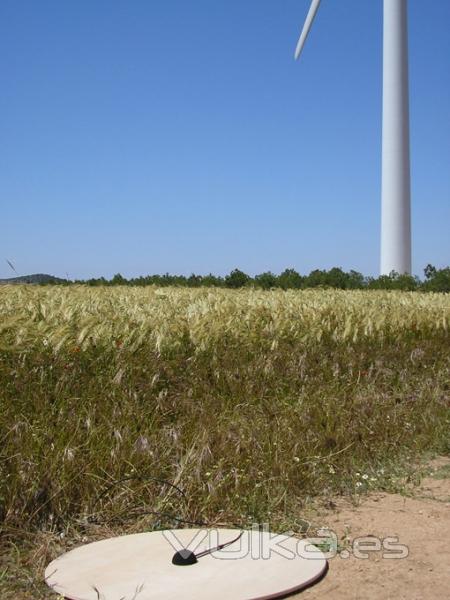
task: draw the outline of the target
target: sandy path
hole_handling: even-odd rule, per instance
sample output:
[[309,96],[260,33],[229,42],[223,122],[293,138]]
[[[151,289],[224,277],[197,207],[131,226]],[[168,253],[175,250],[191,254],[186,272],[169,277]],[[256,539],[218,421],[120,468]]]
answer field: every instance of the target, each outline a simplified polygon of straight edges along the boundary
[[[350,545],[342,557],[338,555],[329,561],[329,571],[324,579],[313,587],[293,597],[305,600],[329,598],[336,600],[377,600],[381,599],[404,600],[427,600],[450,599],[450,459],[435,460],[433,464],[437,476],[424,479],[420,487],[413,490],[413,498],[390,494],[371,495],[356,508],[343,503],[333,511],[328,511],[321,516],[324,523],[338,535],[339,540],[346,535],[350,538]],[[375,536],[381,539],[391,536],[397,536],[400,544],[408,546],[409,554],[406,558],[389,559],[382,556],[383,551],[371,551],[367,559],[355,558],[352,540],[361,536]]]

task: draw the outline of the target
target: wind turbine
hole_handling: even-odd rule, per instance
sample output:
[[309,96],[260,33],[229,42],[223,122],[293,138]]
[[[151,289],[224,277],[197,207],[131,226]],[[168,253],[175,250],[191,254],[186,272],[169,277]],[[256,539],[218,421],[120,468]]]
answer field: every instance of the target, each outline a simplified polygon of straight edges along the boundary
[[[389,274],[392,270],[400,274],[411,273],[411,237],[409,121],[407,0],[383,0],[383,113],[382,136],[382,186],[381,219],[381,274]],[[299,57],[319,7],[321,0],[312,0],[312,2],[295,51],[295,59]]]

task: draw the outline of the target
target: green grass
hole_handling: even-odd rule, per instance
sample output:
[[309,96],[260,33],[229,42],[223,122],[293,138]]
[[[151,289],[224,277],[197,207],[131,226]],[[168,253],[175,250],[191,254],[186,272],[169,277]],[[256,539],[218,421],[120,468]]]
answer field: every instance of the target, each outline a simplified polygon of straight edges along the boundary
[[436,470],[432,473],[432,477],[433,477],[437,479],[450,479],[450,465],[444,465]]
[[[149,342],[129,345],[109,336],[103,344],[101,334],[89,344],[73,344],[83,327],[72,321],[69,342],[57,348],[41,342],[52,334],[52,316],[46,313],[45,300],[52,292],[48,289],[37,299],[26,289],[27,302],[40,302],[42,316],[30,320],[30,331],[24,329],[30,306],[16,307],[17,321],[3,332],[0,369],[0,517],[2,525],[0,583],[3,598],[49,598],[41,579],[43,565],[73,544],[114,534],[180,526],[185,522],[245,526],[254,522],[270,522],[274,529],[302,531],[302,511],[315,499],[344,494],[355,498],[373,489],[398,490],[405,476],[413,476],[417,460],[426,452],[449,454],[450,402],[449,396],[450,364],[448,330],[429,327],[424,320],[414,327],[402,325],[392,334],[392,326],[381,336],[335,338],[330,334],[311,340],[266,329],[271,307],[264,307],[264,321],[251,317],[236,338],[223,315],[213,313],[210,322],[201,322],[202,335],[215,334],[208,345],[197,344],[181,329],[177,341],[162,349]],[[245,320],[245,294],[270,299],[270,292],[235,292],[243,303],[233,318]],[[95,309],[98,322],[124,318],[108,304],[108,313]],[[386,293],[380,296],[379,314],[393,310]],[[448,319],[450,303],[438,302]],[[343,292],[336,295],[340,302],[354,297]],[[277,312],[282,304],[282,293],[276,292]],[[376,303],[376,293],[366,292],[371,303]],[[414,309],[415,295],[407,295]],[[233,299],[233,292],[227,292],[226,300]],[[227,314],[233,316],[233,304]]]

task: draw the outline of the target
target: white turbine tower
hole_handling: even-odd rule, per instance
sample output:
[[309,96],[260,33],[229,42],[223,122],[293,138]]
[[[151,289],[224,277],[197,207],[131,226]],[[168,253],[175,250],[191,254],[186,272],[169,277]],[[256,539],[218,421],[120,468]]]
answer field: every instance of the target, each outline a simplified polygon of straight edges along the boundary
[[[388,274],[392,271],[402,274],[411,272],[411,241],[409,119],[407,0],[384,0],[383,33],[383,115],[382,138],[382,196],[381,227],[381,274]],[[295,53],[295,59],[299,57],[320,4],[320,0],[313,0],[310,7]]]

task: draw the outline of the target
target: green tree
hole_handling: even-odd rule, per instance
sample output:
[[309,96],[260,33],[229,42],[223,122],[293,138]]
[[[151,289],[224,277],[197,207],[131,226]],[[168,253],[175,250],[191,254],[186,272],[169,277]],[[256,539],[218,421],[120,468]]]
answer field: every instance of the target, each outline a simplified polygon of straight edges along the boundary
[[348,281],[348,275],[339,267],[335,267],[329,270],[325,275],[326,286],[327,285],[333,288],[340,289],[346,289]]
[[277,277],[277,285],[283,289],[299,289],[303,286],[304,278],[295,270],[291,268],[285,270]]
[[216,276],[210,273],[202,278],[202,286],[207,287],[222,287],[224,282],[222,277]]
[[260,287],[263,289],[268,290],[277,286],[277,277],[273,273],[269,271],[255,276],[254,280],[256,286]]
[[408,274],[403,274],[401,275],[394,271],[393,271],[388,275],[382,275],[375,279],[369,277],[368,284],[368,289],[378,289],[395,290],[412,291],[418,289],[420,282],[416,277]]
[[126,279],[119,273],[118,273],[114,275],[110,283],[113,285],[124,285],[128,283]]
[[311,271],[309,275],[305,278],[304,286],[308,288],[320,287],[321,286],[326,286],[327,282],[326,271],[316,269]]
[[437,270],[433,265],[429,264],[425,267],[424,272],[425,278],[428,280],[432,279],[436,274],[437,272]]
[[202,276],[191,274],[187,279],[186,283],[188,287],[200,287],[202,284]]
[[225,283],[226,287],[233,288],[240,288],[246,286],[251,280],[250,276],[238,269],[234,269],[230,274],[225,277]]
[[432,265],[428,265],[428,266],[425,270],[425,276],[427,277],[427,281],[423,284],[422,289],[425,291],[439,292],[450,293],[450,266],[443,269],[436,269],[432,266],[432,270],[428,270],[428,275],[426,270]]
[[348,275],[347,287],[350,289],[363,289],[366,285],[366,280],[363,275],[359,272],[351,269]]

